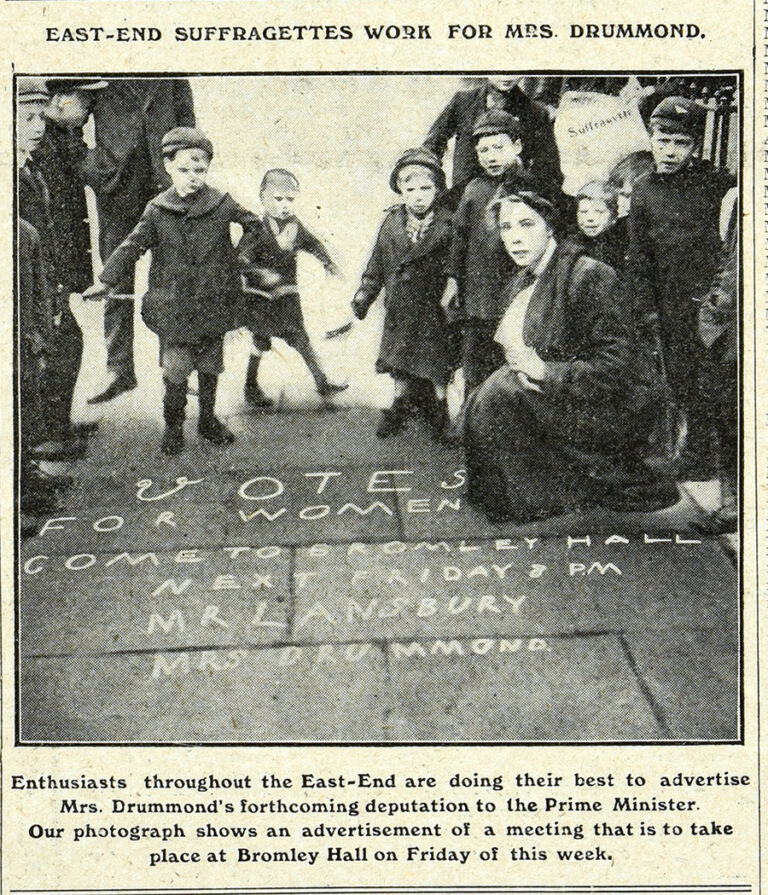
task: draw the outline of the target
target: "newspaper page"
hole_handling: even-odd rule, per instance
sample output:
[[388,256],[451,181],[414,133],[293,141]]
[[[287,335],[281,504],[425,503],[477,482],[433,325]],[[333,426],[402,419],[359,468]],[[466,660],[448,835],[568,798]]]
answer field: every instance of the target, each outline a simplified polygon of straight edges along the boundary
[[768,176],[764,4],[407,2],[58,2],[7,0],[0,6],[5,219],[0,393],[2,472],[2,894],[295,892],[760,893],[759,567],[765,556],[763,368]]

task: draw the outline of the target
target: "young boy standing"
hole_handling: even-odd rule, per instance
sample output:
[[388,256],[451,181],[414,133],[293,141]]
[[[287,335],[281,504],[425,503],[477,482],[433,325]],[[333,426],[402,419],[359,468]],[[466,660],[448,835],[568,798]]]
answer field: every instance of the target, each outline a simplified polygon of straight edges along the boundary
[[245,399],[255,407],[268,407],[273,403],[263,392],[258,383],[258,373],[261,357],[270,349],[272,337],[282,338],[301,355],[313,377],[318,392],[324,399],[348,387],[329,382],[321,367],[306,330],[297,283],[297,253],[304,251],[316,258],[323,266],[328,275],[340,277],[340,272],[323,245],[302,223],[295,215],[295,201],[299,191],[299,180],[288,170],[272,169],[265,173],[260,188],[260,197],[264,209],[263,226],[245,235],[238,246],[244,292],[247,297],[242,315],[242,324],[252,332],[253,346],[246,377]]
[[620,218],[618,214],[618,192],[605,181],[592,181],[582,186],[576,196],[576,219],[578,231],[570,238],[570,242],[581,247],[589,256],[612,267],[621,278],[625,268],[628,245],[628,236],[626,218]]
[[143,300],[142,319],[159,336],[165,391],[164,406],[165,432],[161,446],[165,454],[177,454],[183,449],[183,427],[187,394],[187,379],[193,370],[198,370],[200,413],[197,429],[202,437],[218,445],[230,444],[235,437],[214,414],[218,375],[223,369],[222,344],[224,334],[234,326],[234,314],[240,291],[236,253],[230,237],[230,222],[238,223],[247,231],[260,228],[262,220],[236,203],[229,194],[223,193],[205,184],[214,149],[209,139],[196,128],[180,127],[169,131],[162,139],[163,164],[174,185],[150,202],[136,227],[106,261],[100,280],[84,293],[84,297],[96,297],[124,280],[142,254],[152,251],[148,290]]
[[714,457],[706,401],[699,386],[702,351],[697,335],[699,303],[709,290],[720,255],[719,217],[722,199],[735,182],[733,176],[696,157],[702,142],[706,118],[706,109],[689,99],[675,96],[664,99],[653,111],[650,122],[651,148],[656,169],[635,185],[629,218],[630,241],[627,279],[631,286],[639,319],[658,326],[669,384],[678,407],[687,418],[687,444],[681,460],[681,476],[705,480],[714,474]]
[[450,334],[440,300],[446,281],[446,266],[451,237],[451,215],[448,209],[434,202],[446,186],[440,161],[427,149],[409,149],[400,157],[390,176],[390,188],[402,197],[402,203],[389,209],[379,230],[373,251],[352,304],[357,319],[363,319],[383,288],[385,308],[384,328],[376,368],[379,373],[387,373],[394,379],[395,391],[393,405],[384,411],[376,434],[383,438],[398,434],[406,424],[408,411],[417,407],[422,411],[434,436],[441,436],[448,421],[446,388],[453,369]]
[[467,395],[505,361],[494,339],[494,333],[504,309],[501,305],[505,275],[510,273],[514,266],[504,251],[499,240],[486,225],[486,209],[503,180],[520,189],[530,189],[521,161],[522,145],[519,120],[501,109],[491,109],[478,116],[473,132],[476,154],[483,172],[467,185],[453,219],[453,239],[448,268],[449,278],[442,301],[444,309],[459,311],[464,318],[463,365]]

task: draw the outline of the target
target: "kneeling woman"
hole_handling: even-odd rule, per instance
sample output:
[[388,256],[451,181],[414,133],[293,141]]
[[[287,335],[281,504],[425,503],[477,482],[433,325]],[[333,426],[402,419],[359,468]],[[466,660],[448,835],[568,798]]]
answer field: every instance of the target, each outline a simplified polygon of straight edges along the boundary
[[507,309],[494,336],[504,350],[506,363],[470,396],[465,412],[464,431],[470,501],[495,521],[522,522],[594,506],[650,511],[675,502],[677,494],[672,483],[656,481],[643,461],[650,434],[663,405],[650,351],[636,338],[630,308],[622,299],[615,270],[586,256],[580,248],[557,244],[555,210],[547,200],[533,193],[503,194],[489,206],[489,220],[498,227],[505,249],[520,270],[507,286]]

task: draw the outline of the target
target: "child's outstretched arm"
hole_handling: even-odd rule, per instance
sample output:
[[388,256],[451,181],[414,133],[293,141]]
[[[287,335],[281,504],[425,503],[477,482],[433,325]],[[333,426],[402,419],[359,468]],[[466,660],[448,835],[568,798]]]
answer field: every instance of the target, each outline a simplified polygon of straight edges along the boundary
[[382,231],[380,230],[369,261],[361,279],[361,284],[352,301],[352,311],[358,319],[363,319],[383,288],[385,279],[384,270],[384,263],[382,247]]
[[151,201],[134,229],[112,253],[106,261],[100,276],[93,285],[83,293],[84,297],[97,297],[106,293],[112,287],[131,274],[137,260],[157,243],[156,211]]
[[323,266],[328,274],[341,278],[343,277],[340,269],[335,263],[321,240],[309,231],[301,222],[298,222],[298,233],[296,243],[296,247],[297,251],[304,251],[316,258]]

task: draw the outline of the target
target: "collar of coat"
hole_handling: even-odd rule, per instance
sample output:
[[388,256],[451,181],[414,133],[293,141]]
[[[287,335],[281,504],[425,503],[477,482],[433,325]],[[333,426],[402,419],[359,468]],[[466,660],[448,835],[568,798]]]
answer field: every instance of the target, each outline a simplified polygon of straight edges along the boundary
[[175,188],[171,187],[158,195],[152,200],[154,205],[168,211],[178,214],[185,215],[190,218],[200,217],[208,214],[224,202],[228,195],[205,184],[195,196],[191,205],[178,195]]
[[387,209],[390,225],[395,236],[402,245],[404,252],[402,262],[406,263],[424,255],[448,242],[452,235],[452,225],[453,215],[445,206],[436,204],[434,208],[434,220],[425,235],[419,242],[414,244],[409,238],[406,230],[407,212],[404,204],[398,203]]

